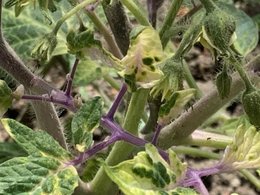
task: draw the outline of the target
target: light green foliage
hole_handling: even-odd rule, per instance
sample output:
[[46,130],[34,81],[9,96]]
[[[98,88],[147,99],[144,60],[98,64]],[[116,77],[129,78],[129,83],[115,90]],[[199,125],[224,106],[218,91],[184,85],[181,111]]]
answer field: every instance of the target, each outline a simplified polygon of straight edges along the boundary
[[77,86],[85,86],[95,80],[100,79],[106,74],[109,72],[110,68],[102,66],[99,62],[95,60],[85,59],[79,62],[76,72],[74,81],[72,82]]
[[11,105],[12,103],[12,92],[10,88],[8,86],[5,81],[1,80],[0,81],[0,117],[4,116],[3,115]]
[[[48,24],[44,18],[39,10],[27,9],[27,8],[22,12],[18,18],[15,17],[13,10],[4,8],[3,11],[3,31],[6,38],[8,42],[21,57],[27,60],[31,58],[31,54],[32,50],[36,44],[40,44],[38,38],[42,36],[47,32],[51,32],[52,26]],[[57,43],[56,47],[51,55],[52,56],[59,55],[67,53],[67,48],[66,43],[65,36],[64,32],[59,32],[57,36]],[[42,39],[41,37],[41,41],[43,41]]]
[[101,44],[99,41],[95,40],[94,36],[94,32],[91,30],[86,30],[82,32],[80,32],[70,31],[67,36],[67,40],[68,48],[71,53],[76,53],[82,50],[83,48],[92,46],[93,45],[99,45]]
[[72,166],[65,167],[59,163],[59,161],[46,157],[34,157],[31,156],[27,157],[17,157],[0,164],[0,194],[6,194],[4,195],[13,194],[36,194],[67,195],[72,194],[75,188],[78,184],[78,177],[76,169]]
[[96,127],[98,127],[102,112],[102,101],[100,97],[97,97],[92,100],[87,101],[79,110],[75,115],[73,119],[72,120],[71,126],[72,134],[72,141],[78,151],[82,152],[89,147],[92,143],[92,134]]
[[192,189],[186,189],[174,188],[174,186],[179,179],[185,174],[186,170],[186,164],[181,163],[174,152],[170,150],[169,151],[170,164],[167,163],[160,155],[155,147],[151,144],[146,144],[146,152],[140,152],[132,159],[121,163],[115,166],[111,167],[104,165],[105,170],[108,175],[118,186],[126,195],[148,195],[175,194],[196,194]]
[[46,132],[40,131],[35,131],[11,119],[2,119],[1,121],[4,127],[12,138],[22,147],[26,150],[29,155],[28,157],[17,157],[0,164],[0,194],[52,194],[54,195],[59,194],[63,195],[72,194],[78,183],[78,177],[76,169],[72,166],[68,166],[62,163],[69,160],[70,155],[50,136]]
[[246,90],[243,95],[242,98],[242,103],[245,111],[248,117],[251,124],[255,126],[259,131],[260,127],[260,90],[253,89],[255,90]]
[[60,146],[57,141],[55,141],[49,134],[44,131],[38,130],[40,131],[34,131],[26,126],[12,119],[2,119],[1,122],[3,126],[5,129],[9,134],[16,142],[19,145],[30,155],[35,156],[39,156],[50,157],[55,158],[59,160],[68,160],[70,156],[69,153]]
[[251,126],[252,127],[247,128],[246,127],[241,125],[236,131],[235,136],[233,142],[229,145],[226,147],[224,155],[221,164],[228,170],[232,171],[232,169],[258,168],[260,168],[260,132],[256,131],[255,127]]
[[165,63],[162,68],[162,70],[164,74],[161,78],[152,89],[151,92],[152,97],[161,96],[161,101],[168,100],[170,99],[173,93],[181,88],[182,88],[183,78],[183,72],[182,65],[180,60],[168,59],[163,63]]
[[167,124],[177,117],[183,111],[185,106],[194,96],[196,92],[196,90],[194,89],[187,89],[183,90],[177,91],[173,93],[170,99],[163,104],[162,105],[159,112],[159,119],[158,123],[162,125],[166,125]]
[[157,66],[163,59],[164,55],[162,47],[158,33],[153,28],[149,27],[144,27],[138,34],[131,39],[131,44],[128,51],[126,56],[120,61],[124,69],[119,74],[124,77],[127,83],[131,88],[132,90],[136,90],[137,87],[149,88],[153,86],[160,79],[163,74]]

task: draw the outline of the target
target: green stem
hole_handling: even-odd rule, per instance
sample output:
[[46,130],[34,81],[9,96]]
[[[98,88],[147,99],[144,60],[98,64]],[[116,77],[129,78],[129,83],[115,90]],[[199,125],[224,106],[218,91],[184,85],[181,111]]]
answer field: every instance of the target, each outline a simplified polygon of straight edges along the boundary
[[178,154],[183,154],[188,155],[194,157],[202,157],[208,159],[219,159],[220,157],[220,155],[216,153],[210,151],[206,151],[199,148],[196,148],[184,146],[174,146],[176,147],[172,147],[171,149]]
[[65,21],[72,16],[82,9],[88,5],[97,1],[98,0],[86,0],[82,2],[77,5],[68,12],[61,17],[57,22],[52,32],[56,35],[57,35],[57,33],[60,28]]
[[186,61],[184,59],[183,61],[183,68],[185,80],[186,80],[189,86],[190,87],[196,89],[196,95],[195,95],[197,99],[201,98],[203,94],[202,95],[202,91],[199,88],[193,76],[192,75],[188,65]]
[[144,26],[151,26],[151,25],[148,20],[146,16],[141,12],[140,11],[140,10],[136,4],[135,4],[133,0],[120,0],[122,4],[128,8],[131,13],[132,13],[140,24]]
[[242,79],[243,80],[246,87],[246,90],[254,90],[255,88],[252,83],[247,74],[241,63],[240,64],[237,60],[234,64],[234,66],[236,70],[239,74]]
[[244,176],[256,187],[259,192],[260,189],[260,182],[259,178],[258,178],[252,174],[252,173],[247,170],[243,169],[244,170],[240,170],[240,173]]
[[109,46],[110,50],[114,56],[120,59],[124,57],[123,56],[116,43],[113,37],[109,31],[99,18],[94,11],[88,10],[86,10],[88,16],[94,24],[104,37]]
[[173,24],[175,18],[180,8],[182,3],[183,3],[183,0],[174,0],[171,5],[171,6],[169,10],[162,26],[159,33],[161,40],[163,48],[164,47],[165,47],[169,40],[169,36],[165,36],[165,33],[170,29]]
[[[123,128],[127,130],[132,134],[137,135],[138,133],[138,126],[144,110],[149,91],[146,89],[141,89],[134,93],[133,92],[130,102],[126,116],[124,121]],[[91,184],[91,189],[94,194],[116,194],[116,189],[112,182],[106,174],[103,168],[100,168],[94,179]],[[109,165],[115,165],[121,162],[122,161],[127,159],[133,150],[133,146],[127,143],[120,141],[115,144],[107,159],[106,158],[106,163]]]
[[177,144],[185,144],[199,146],[203,146],[216,148],[221,149],[225,148],[226,146],[232,142],[233,138],[224,135],[213,133],[197,130],[196,130],[188,137],[184,139],[183,139],[179,142],[174,142]]
[[107,74],[103,76],[104,80],[110,84],[114,89],[119,90],[120,88],[120,82],[119,82],[109,75]]

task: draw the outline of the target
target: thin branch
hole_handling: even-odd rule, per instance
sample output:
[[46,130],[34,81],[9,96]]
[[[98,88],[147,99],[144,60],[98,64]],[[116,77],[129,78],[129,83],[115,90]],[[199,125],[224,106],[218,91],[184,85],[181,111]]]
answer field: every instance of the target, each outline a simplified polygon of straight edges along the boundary
[[123,84],[118,94],[111,107],[109,110],[109,111],[107,115],[108,118],[113,119],[115,113],[120,104],[121,101],[127,90],[127,88],[126,84]]
[[72,86],[73,81],[74,77],[79,61],[79,59],[77,58],[74,63],[70,73],[67,75],[67,84],[65,92],[65,95],[70,96],[71,96]]

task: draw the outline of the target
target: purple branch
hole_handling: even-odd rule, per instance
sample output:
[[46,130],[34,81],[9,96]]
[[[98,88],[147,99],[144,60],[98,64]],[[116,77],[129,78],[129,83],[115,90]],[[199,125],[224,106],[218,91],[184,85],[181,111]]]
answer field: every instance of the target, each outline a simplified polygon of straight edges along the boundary
[[[147,141],[133,135],[126,131],[111,119],[107,117],[102,117],[101,120],[100,124],[102,127],[110,130],[112,134],[108,140],[99,143],[95,145],[91,148],[89,149],[85,152],[81,154],[73,160],[67,163],[69,165],[77,165],[82,163],[98,152],[111,144],[115,143],[114,142],[122,140],[134,145],[139,146],[144,146],[148,143]],[[158,150],[162,157],[167,161],[169,161],[168,154],[164,151],[159,148],[158,149]]]
[[104,149],[110,145],[121,139],[116,135],[111,134],[113,135],[107,140],[101,142],[95,145],[94,146],[83,153],[81,153],[78,157],[71,161],[67,163],[66,162],[67,166],[72,165],[74,166],[77,165],[81,164],[94,155],[98,152]]
[[152,142],[151,143],[156,146],[159,135],[162,128],[162,126],[158,124],[152,139]]
[[79,59],[76,58],[76,59],[74,63],[70,73],[68,74],[66,80],[67,78],[67,84],[65,92],[66,97],[67,96],[71,96],[72,86],[73,81],[76,70],[79,63]]
[[76,106],[75,108],[74,102],[72,97],[69,97],[64,94],[64,92],[60,91],[52,91],[51,95],[47,94],[39,95],[23,95],[21,98],[25,100],[41,101],[50,102],[57,104],[58,104],[65,107],[73,112],[77,111],[76,110]]
[[127,85],[124,83],[121,88],[118,94],[111,107],[106,116],[108,118],[112,120],[113,120],[114,116],[115,113],[120,104],[121,101],[127,90]]
[[201,178],[198,173],[197,170],[189,169],[188,169],[186,174],[186,178],[188,178],[188,179],[181,182],[182,186],[187,187],[193,187],[202,195],[209,195],[209,193],[207,189],[201,179]]

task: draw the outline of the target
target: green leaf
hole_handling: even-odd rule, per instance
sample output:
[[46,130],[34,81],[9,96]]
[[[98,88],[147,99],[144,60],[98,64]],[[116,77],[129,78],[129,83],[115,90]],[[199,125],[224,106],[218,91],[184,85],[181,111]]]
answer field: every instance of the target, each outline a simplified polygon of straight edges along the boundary
[[[115,166],[109,166],[104,164],[105,171],[112,181],[116,183],[122,192],[127,195],[148,195],[146,194],[152,195],[173,194],[179,192],[179,194],[188,194],[192,195],[197,193],[191,189],[177,188],[173,189],[176,182],[180,180],[179,176],[185,175],[186,169],[186,165],[181,163],[177,157],[172,150],[169,150],[170,165],[162,158],[155,147],[151,144],[147,144],[145,147],[147,152],[139,152],[133,159],[125,161]],[[174,171],[178,171],[177,175]]]
[[85,86],[95,80],[100,79],[101,79],[103,75],[107,74],[109,72],[109,68],[107,67],[103,67],[96,61],[88,59],[87,59],[80,61],[80,63],[78,65],[75,76],[74,83],[77,86]]
[[0,194],[58,194],[65,195],[73,193],[78,184],[78,175],[75,167],[66,164],[70,159],[69,153],[62,148],[50,135],[43,131],[34,131],[14,120],[10,119],[1,119],[3,126],[14,140],[27,151],[30,156],[26,157],[17,157],[0,164]]
[[[31,52],[35,45],[40,41],[37,39],[43,37],[46,33],[51,32],[52,26],[47,24],[46,21],[40,12],[36,10],[27,8],[22,12],[18,18],[16,18],[12,10],[4,8],[3,11],[3,32],[8,42],[19,55],[24,59],[29,60],[31,57]],[[64,32],[60,31],[57,37],[57,45],[52,54],[52,56],[59,55],[67,53],[67,48],[65,36]]]
[[226,147],[223,158],[222,159],[221,164],[228,169],[235,169],[256,168],[260,168],[260,132],[256,130],[256,129],[253,125],[248,128],[244,127],[246,126],[240,125],[236,131],[236,133],[233,142]]
[[236,8],[232,5],[221,2],[222,3],[218,3],[218,6],[223,10],[234,17],[236,22],[236,31],[235,31],[237,38],[233,44],[235,49],[242,55],[245,56],[253,50],[256,46],[258,42],[259,37],[258,36],[258,28],[255,22],[244,12],[243,11]]
[[34,157],[30,156],[28,157],[17,157],[0,164],[0,194],[6,194],[4,195],[13,194],[53,194],[68,195],[73,193],[78,184],[78,176],[75,167],[71,166],[66,166],[62,165],[58,160],[52,158],[41,156],[43,157]]
[[81,152],[82,152],[89,147],[92,143],[92,134],[96,127],[98,127],[102,112],[102,101],[100,97],[97,97],[92,100],[88,101],[81,107],[72,120],[71,128],[72,130],[72,141],[75,145],[77,150]]
[[5,143],[0,143],[0,163],[1,163],[12,158],[20,156],[27,156],[27,154],[20,146],[13,142],[3,142]]
[[30,155],[35,156],[39,156],[52,157],[61,160],[68,160],[70,156],[69,153],[60,146],[57,141],[54,140],[49,134],[44,131],[39,130],[35,131],[34,131],[26,126],[12,119],[1,119],[1,123],[2,123],[5,129],[9,134],[16,142],[19,145]]
[[86,47],[90,47],[94,45],[101,45],[101,43],[99,41],[95,40],[94,35],[94,31],[92,30],[86,30],[82,32],[80,32],[70,31],[67,36],[67,42],[69,50],[73,54],[78,52],[82,49]]
[[11,105],[12,103],[12,92],[10,88],[8,86],[5,81],[1,80],[0,81],[0,117],[4,116],[3,115]]
[[182,91],[177,91],[173,93],[170,99],[163,104],[162,105],[159,112],[159,124],[164,125],[168,124],[171,121],[177,117],[183,111],[185,106],[194,96],[196,92],[196,89],[195,89],[189,88],[191,89],[180,90]]

